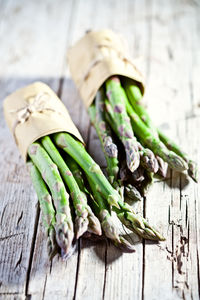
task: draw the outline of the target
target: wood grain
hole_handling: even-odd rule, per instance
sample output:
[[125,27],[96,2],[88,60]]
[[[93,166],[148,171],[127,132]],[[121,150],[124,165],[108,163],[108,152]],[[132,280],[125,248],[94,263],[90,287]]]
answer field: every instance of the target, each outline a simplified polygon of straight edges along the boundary
[[[199,163],[200,136],[197,132],[200,127],[200,87],[199,83],[200,65],[200,41],[199,37],[200,23],[200,6],[198,1],[116,0],[102,1],[84,0],[33,1],[17,0],[0,1],[0,96],[1,100],[12,91],[36,80],[42,80],[51,86],[64,102],[87,144],[87,149],[97,162],[104,168],[105,162],[95,130],[91,127],[88,116],[70,76],[66,60],[66,49],[83,35],[86,30],[110,27],[120,33],[127,39],[132,55],[145,75],[147,84],[145,98],[150,113],[156,124],[165,132],[172,137]],[[164,233],[166,241],[158,245],[148,242],[137,241],[135,245],[136,253],[130,254],[123,254],[112,245],[103,240],[97,242],[81,239],[74,254],[66,263],[57,257],[50,263],[47,257],[45,233],[41,223],[40,213],[37,203],[37,199],[27,172],[4,121],[1,106],[0,119],[1,136],[0,177],[0,299],[116,299],[164,299],[199,299],[200,293],[199,237],[200,231],[199,185],[194,183],[183,175],[171,172],[166,180],[156,182],[151,189],[145,202],[136,205],[136,209],[142,213]]]

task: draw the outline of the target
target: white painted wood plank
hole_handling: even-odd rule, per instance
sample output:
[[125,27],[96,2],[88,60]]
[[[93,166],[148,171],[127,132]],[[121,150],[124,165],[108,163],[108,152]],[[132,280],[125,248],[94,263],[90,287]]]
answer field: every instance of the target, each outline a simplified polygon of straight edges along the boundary
[[188,83],[191,75],[191,41],[190,36],[194,29],[194,18],[195,8],[188,3],[184,5],[177,6],[178,1],[168,2],[168,5],[164,5],[162,1],[154,1],[152,16],[152,31],[153,33],[151,45],[151,54],[149,58],[151,61],[150,72],[155,75],[149,77],[146,96],[147,102],[151,99],[149,105],[149,111],[156,124],[161,124],[167,114],[166,124],[169,119],[176,120],[184,118],[186,113],[188,114],[190,110],[190,87]]
[[[173,242],[174,248],[174,254],[177,258],[174,262],[174,285],[176,288],[177,293],[186,299],[198,299],[199,295],[199,263],[198,259],[199,251],[199,237],[198,233],[199,227],[199,219],[200,213],[198,204],[199,194],[199,186],[192,182],[181,176],[180,187],[179,185],[180,192],[176,189],[177,197],[177,201],[173,203],[173,206],[176,202],[177,208],[172,213],[172,218],[177,218],[179,215],[179,226],[174,226],[174,238]],[[194,136],[191,136],[191,132],[195,132],[195,130],[200,124],[200,118],[193,118],[186,121],[182,121],[178,123],[178,134],[183,142],[188,153],[200,164],[199,157],[196,155],[199,148],[200,140],[198,134],[195,139]]]
[[[19,154],[14,149],[12,141],[5,141],[5,134],[3,139],[1,135],[1,145],[4,155],[1,155],[1,166],[4,170],[3,175],[1,171],[1,221],[0,244],[1,249],[0,258],[0,279],[1,283],[0,290],[1,293],[21,293],[25,290],[26,275],[29,259],[34,228],[35,218],[32,217],[36,215],[36,206],[37,200],[34,195],[28,175],[24,169],[22,160],[19,158]],[[4,133],[7,131],[3,130],[0,132]]]
[[[145,244],[144,299],[199,299],[198,284],[198,264],[197,255],[199,242],[196,233],[196,222],[199,212],[196,207],[197,203],[196,199],[197,195],[197,185],[191,180],[185,180],[183,176],[173,172],[171,180],[161,183],[156,183],[147,199],[146,212],[151,220],[156,220],[167,239],[160,247]],[[195,159],[199,141],[198,140],[194,128],[198,128],[199,119],[189,119],[190,125],[187,129],[187,123],[186,119],[192,108],[190,78],[192,72],[191,67],[192,57],[195,52],[190,35],[195,29],[193,20],[196,7],[189,2],[182,5],[177,1],[165,6],[160,2],[154,1],[154,5],[152,27],[152,34],[150,76],[148,83],[148,99],[153,100],[148,102],[151,115],[155,115],[155,120],[160,123],[167,134],[175,138],[182,147]],[[189,147],[193,143],[193,150]],[[183,188],[187,181],[188,185]],[[168,231],[166,227],[168,221]]]
[[17,294],[11,294],[9,295],[4,295],[0,296],[0,299],[5,300],[14,300],[12,299],[17,300],[25,300],[25,295],[21,294],[23,295]]
[[[177,174],[173,174],[171,179],[164,182],[157,182],[151,190],[147,200],[146,211],[151,221],[155,220],[167,240],[158,247],[157,245],[153,246],[145,242],[145,269],[144,292],[144,299],[158,299],[162,297],[162,299],[199,299],[199,277],[198,279],[199,262],[197,257],[199,252],[199,237],[198,232],[199,208],[198,204],[199,194],[199,186],[184,176]],[[186,149],[194,158],[199,164],[199,159],[195,154],[196,150],[199,146],[199,139],[194,140],[189,133],[199,126],[200,118],[190,119],[188,124],[183,120],[178,123],[178,131],[177,139],[181,139]],[[188,133],[186,128],[188,125]],[[166,225],[168,221],[168,228]]]
[[17,0],[15,1],[10,1],[9,8],[5,21],[2,25],[1,48],[1,65],[0,76],[4,78],[12,77],[13,78],[20,78],[32,77],[32,79],[37,78],[54,78],[59,77],[62,69],[66,44],[68,24],[72,6],[72,1],[59,0],[55,2],[50,0],[40,1],[23,1]]
[[[1,134],[0,138],[1,150],[0,163],[1,167],[0,178],[1,185],[0,192],[1,199],[0,206],[0,217],[1,221],[0,238],[1,249],[0,256],[0,293],[23,293],[25,289],[26,273],[29,261],[31,246],[34,230],[35,219],[37,210],[37,200],[33,192],[30,180],[22,160],[7,127],[4,122],[2,108],[0,114],[1,115],[0,120]],[[0,99],[4,98],[11,91],[9,87],[0,84]]]

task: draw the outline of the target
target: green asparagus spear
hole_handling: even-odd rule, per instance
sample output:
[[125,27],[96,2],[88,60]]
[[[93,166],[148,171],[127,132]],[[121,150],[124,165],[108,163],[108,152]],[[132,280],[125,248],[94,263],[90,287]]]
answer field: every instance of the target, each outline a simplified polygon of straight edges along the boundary
[[123,95],[119,79],[116,75],[106,81],[106,94],[113,112],[114,117],[113,121],[118,132],[118,136],[123,144],[126,154],[126,159],[128,167],[132,172],[138,168],[140,162],[140,158],[138,150],[138,145],[131,126],[130,119],[126,111],[125,103],[123,97]]
[[188,165],[187,164],[181,157],[177,155],[173,152],[168,150],[164,144],[152,134],[151,130],[147,127],[133,109],[128,100],[127,97],[124,97],[126,105],[126,108],[129,115],[130,116],[133,129],[137,135],[141,140],[145,144],[155,153],[153,154],[159,155],[164,161],[168,162],[169,166],[173,169],[180,171],[186,170],[188,169]]
[[158,129],[159,136],[161,140],[166,146],[169,150],[171,150],[184,159],[188,164],[188,175],[196,182],[198,182],[198,168],[197,163],[190,159],[186,153],[182,151],[178,145],[176,144],[162,132],[159,130]]
[[112,216],[109,211],[107,206],[104,200],[100,194],[97,190],[96,187],[89,177],[87,177],[91,188],[94,200],[96,201],[98,205],[94,205],[96,206],[96,210],[98,214],[99,218],[101,222],[101,225],[106,236],[107,237],[112,240],[115,246],[126,252],[135,252],[133,245],[132,245],[124,238],[119,233]]
[[57,166],[62,177],[66,185],[68,186],[75,210],[76,215],[75,222],[75,227],[76,237],[77,239],[81,236],[87,231],[88,227],[88,220],[87,201],[83,196],[79,188],[77,183],[72,174],[69,168],[63,159],[55,146],[51,140],[49,136],[44,136],[46,137],[41,138],[41,143],[51,158]]
[[[124,88],[130,102],[133,108],[137,114],[145,124],[151,131],[153,135],[157,138],[159,138],[158,135],[157,129],[150,117],[141,100],[142,100],[142,94],[140,89],[135,83],[134,85],[132,80],[126,79],[123,83]],[[156,156],[157,162],[158,162],[159,172],[161,176],[166,177],[167,169],[167,163],[163,161],[162,157]],[[147,171],[151,172],[153,171],[149,170]]]
[[103,106],[104,104],[104,95],[102,87],[97,93],[95,101],[95,106],[94,104],[90,106],[88,110],[90,117],[92,123],[95,128],[101,143],[101,146],[105,156],[107,164],[107,172],[109,180],[113,185],[113,182],[117,180],[118,170],[119,172],[118,161],[118,150],[116,144],[115,145],[112,138],[112,134],[110,128],[105,119]]
[[[72,158],[67,155],[66,154],[65,160],[71,171],[77,183],[82,194],[82,197],[84,197],[86,202],[87,202],[87,195],[89,195],[89,193],[85,185],[82,172],[79,167],[77,163]],[[88,204],[87,203],[88,219],[89,222],[88,227],[88,232],[92,233],[96,235],[100,235],[102,234],[101,230],[101,226],[99,221]]]
[[140,89],[137,85],[133,83],[133,81],[126,78],[123,83],[124,89],[133,108],[136,113],[151,131],[154,136],[158,138],[157,129],[148,114],[141,100],[142,100],[142,94]]
[[61,249],[61,255],[65,258],[69,252],[71,247],[74,236],[73,225],[70,208],[69,201],[69,196],[66,190],[63,182],[58,171],[58,169],[42,146],[37,142],[35,142],[29,146],[28,151],[29,156],[35,165],[39,170],[44,180],[50,189],[56,210],[56,222],[55,226],[56,234],[56,238],[57,242]]
[[[146,148],[144,148],[137,140],[137,144],[140,157],[140,161],[141,165],[149,171],[152,172],[156,173],[158,170],[158,164],[154,154],[150,149]],[[120,134],[115,123],[114,118],[114,113],[112,108],[108,100],[106,98],[105,100],[105,108],[107,113],[106,114],[106,119],[108,123],[109,123],[113,130],[118,136],[118,138],[120,138]]]
[[55,134],[54,135],[54,140],[57,146],[61,148],[71,156],[81,167],[92,181],[93,183],[98,185],[98,191],[108,202],[111,206],[115,205],[113,206],[119,207],[119,203],[121,200],[120,196],[118,193],[111,185],[104,175],[100,168],[86,151],[82,143],[77,140],[74,139],[70,134],[66,133],[57,133]]
[[42,178],[41,175],[38,170],[32,162],[33,161],[28,161],[27,165],[29,170],[33,185],[37,194],[39,200],[43,223],[45,227],[48,239],[47,244],[48,254],[51,259],[56,253],[58,249],[58,246],[56,242],[56,234],[55,229],[54,227],[56,222],[55,215],[55,211],[52,203],[52,199]]
[[88,191],[86,186],[84,182],[84,176],[81,169],[77,163],[72,157],[65,153],[65,157],[64,158],[72,173],[81,191],[85,193],[85,194],[89,194],[89,191]]

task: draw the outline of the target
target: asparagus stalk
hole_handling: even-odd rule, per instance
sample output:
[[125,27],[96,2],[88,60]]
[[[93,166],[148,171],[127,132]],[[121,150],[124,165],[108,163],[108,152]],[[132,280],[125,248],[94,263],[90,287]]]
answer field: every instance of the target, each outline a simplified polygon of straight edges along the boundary
[[29,170],[32,181],[34,187],[39,200],[41,212],[42,212],[42,219],[47,235],[47,248],[49,257],[52,258],[56,253],[58,249],[58,246],[56,242],[56,234],[54,226],[55,226],[56,222],[55,215],[55,211],[53,206],[52,199],[44,182],[41,175],[38,170],[32,162],[33,161],[28,161],[27,165]]
[[101,145],[103,151],[107,162],[107,172],[109,180],[113,185],[113,182],[117,180],[118,170],[119,172],[118,161],[118,157],[117,159],[118,153],[117,147],[114,143],[112,139],[112,134],[110,128],[105,119],[104,110],[103,105],[104,107],[104,101],[103,103],[104,98],[103,89],[101,88],[97,93],[95,101],[95,106],[94,104],[90,106],[88,110],[90,117],[92,123],[95,128],[99,138]]
[[64,259],[69,252],[72,245],[73,237],[74,239],[73,225],[70,208],[69,200],[69,196],[66,190],[63,182],[58,171],[58,169],[42,146],[37,142],[35,142],[29,146],[28,151],[29,156],[42,175],[44,180],[48,186],[51,192],[56,210],[56,222],[55,226],[56,234],[56,238],[57,242],[61,249],[61,254]]
[[[84,180],[83,179],[83,175],[81,170],[76,162],[71,158],[67,155],[65,159],[65,160],[71,171],[77,183],[82,194],[82,197],[84,197],[86,202],[87,202],[87,195],[89,195],[89,193],[85,186]],[[88,227],[88,232],[92,233],[99,236],[102,234],[101,230],[101,226],[99,221],[88,204],[87,203],[88,219],[89,222]]]
[[112,216],[109,211],[107,206],[103,198],[100,193],[99,194],[96,188],[96,187],[89,177],[87,177],[91,188],[94,200],[96,201],[98,205],[96,205],[95,204],[97,213],[98,213],[102,228],[106,236],[107,237],[112,240],[115,246],[126,252],[135,252],[134,246],[132,245],[124,238],[119,233]]
[[[164,143],[167,148],[175,153],[181,157],[187,162],[188,166],[188,173],[191,178],[196,182],[198,182],[198,170],[197,165],[194,161],[189,158],[187,154],[182,151],[178,145],[177,145],[163,133],[156,128],[144,106],[141,104],[142,95],[141,91],[139,87],[128,80],[127,79],[124,83],[124,87],[127,95],[131,104],[135,111],[141,119],[147,126],[152,132],[152,133],[156,138],[160,138],[160,140]],[[160,169],[161,175],[166,176],[166,172],[167,168],[165,164],[159,159]]]
[[198,168],[197,163],[190,159],[186,153],[180,149],[180,147],[164,134],[164,133],[159,130],[158,129],[159,136],[161,140],[166,146],[169,150],[171,150],[184,159],[188,164],[188,175],[196,182],[198,182]]
[[131,172],[132,172],[138,168],[140,162],[140,158],[138,150],[138,145],[131,126],[130,119],[126,111],[123,95],[120,83],[118,77],[114,76],[106,81],[106,94],[113,112],[114,117],[112,121],[113,121],[117,130],[117,134],[122,143],[123,143],[126,154],[127,165]]
[[156,137],[158,137],[157,129],[149,116],[149,115],[146,110],[141,101],[142,97],[142,94],[140,88],[135,84],[133,84],[133,81],[128,79],[126,79],[123,83],[124,88],[130,102],[133,108],[136,113],[146,125],[149,129],[151,129],[152,134]]
[[75,227],[76,237],[77,239],[81,236],[87,231],[89,222],[88,220],[87,201],[83,196],[79,188],[77,183],[72,174],[69,168],[63,159],[55,146],[51,140],[49,136],[44,136],[46,137],[41,138],[41,143],[51,158],[57,166],[62,177],[67,186],[68,186],[75,210],[76,215],[75,222]]
[[118,193],[111,185],[104,175],[100,168],[86,151],[82,143],[74,139],[70,134],[66,133],[55,133],[54,136],[54,140],[57,146],[61,148],[71,156],[81,167],[85,171],[86,175],[90,178],[92,182],[98,186],[98,192],[101,193],[102,197],[106,199],[111,206],[119,207],[119,204],[121,201],[120,195]]
[[137,114],[136,114],[128,100],[127,97],[124,97],[127,111],[131,119],[132,126],[135,132],[143,142],[145,144],[157,155],[161,157],[162,159],[168,163],[171,168],[176,170],[179,171],[183,171],[188,169],[188,165],[187,164],[181,157],[177,155],[173,152],[168,150],[164,144],[152,134],[151,130],[146,126]]
[[[152,172],[156,173],[158,170],[158,163],[153,152],[150,149],[146,148],[144,148],[137,140],[137,145],[140,157],[140,161],[141,165],[149,171]],[[120,134],[115,123],[114,113],[112,108],[108,100],[106,98],[105,101],[105,105],[107,113],[106,115],[106,119],[112,128],[118,136],[118,138],[120,138]]]
[[[124,88],[130,102],[133,108],[137,114],[145,124],[151,131],[153,135],[157,138],[159,138],[158,134],[157,129],[150,117],[141,100],[142,100],[142,94],[140,88],[135,84],[131,81],[127,79],[124,83]],[[162,157],[156,156],[159,168],[159,172],[161,176],[166,177],[167,169],[167,163],[163,161]],[[149,172],[151,172],[150,169]]]

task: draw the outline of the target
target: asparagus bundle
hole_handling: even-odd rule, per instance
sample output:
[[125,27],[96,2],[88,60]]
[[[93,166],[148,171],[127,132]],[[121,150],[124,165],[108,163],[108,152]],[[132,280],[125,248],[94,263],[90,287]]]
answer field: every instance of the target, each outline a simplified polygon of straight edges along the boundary
[[[109,181],[114,187],[119,189],[123,186],[125,199],[141,200],[142,196],[146,196],[149,186],[153,183],[153,179],[155,174],[166,177],[168,166],[173,169],[180,172],[187,170],[188,174],[197,182],[197,164],[192,160],[173,142],[160,131],[156,127],[151,119],[142,103],[142,94],[140,88],[135,81],[125,78],[119,78],[119,76],[111,76],[103,85],[97,93],[95,100],[91,105],[88,110],[91,121],[95,128],[101,144],[107,163],[107,173]],[[108,139],[110,148],[106,147]]]
[[130,205],[132,201],[143,200],[153,182],[155,174],[166,178],[168,167],[180,172],[186,171],[197,182],[197,166],[180,148],[156,128],[142,103],[143,78],[130,58],[126,48],[120,36],[109,30],[96,31],[90,31],[72,47],[68,50],[68,60],[71,73],[85,105],[88,109],[91,122],[96,129],[107,164],[107,181],[99,168],[88,155],[80,142],[75,145],[71,136],[60,134],[54,135],[54,141],[57,147],[60,147],[79,164],[86,176],[85,183],[89,197],[91,205],[100,221],[105,235],[112,240],[114,244],[129,251],[133,250],[113,227],[113,215],[118,217],[122,224],[132,231],[144,238],[155,240],[161,240],[165,239],[143,218],[136,213]]
[[[97,235],[102,235],[101,227],[104,233],[113,243],[124,251],[131,252],[135,251],[133,245],[128,242],[123,236],[119,234],[112,215],[112,211],[116,213],[118,218],[126,227],[135,232],[140,236],[147,239],[160,240],[164,239],[156,230],[147,223],[147,221],[135,213],[129,205],[124,203],[122,198],[119,192],[113,188],[102,172],[100,168],[86,151],[82,143],[67,133],[57,133],[43,137],[29,146],[28,151],[29,159],[27,163],[33,183],[38,196],[43,217],[43,222],[47,232],[49,257],[53,257],[55,253],[60,252],[63,258],[67,258],[72,252],[76,240],[87,232]],[[126,186],[127,194],[131,194],[131,186]]]

